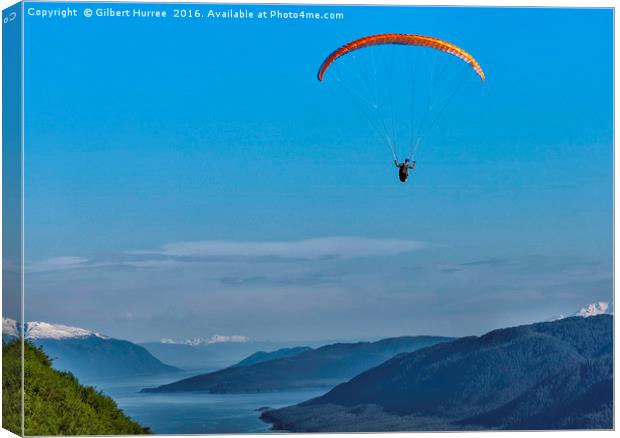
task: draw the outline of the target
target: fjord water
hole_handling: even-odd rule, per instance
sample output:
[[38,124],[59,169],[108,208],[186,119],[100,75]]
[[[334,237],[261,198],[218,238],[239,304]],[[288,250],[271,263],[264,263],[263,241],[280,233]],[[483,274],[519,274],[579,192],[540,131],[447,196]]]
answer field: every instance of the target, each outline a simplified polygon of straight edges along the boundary
[[198,372],[177,372],[177,373],[125,378],[120,378],[83,382],[95,387],[113,398],[124,412],[142,425],[150,427],[152,432],[158,434],[261,433],[269,432],[270,425],[260,420],[258,408],[265,407],[278,408],[298,403],[324,394],[328,389],[320,389],[252,394],[167,393],[138,393],[143,388],[156,386],[198,374]]

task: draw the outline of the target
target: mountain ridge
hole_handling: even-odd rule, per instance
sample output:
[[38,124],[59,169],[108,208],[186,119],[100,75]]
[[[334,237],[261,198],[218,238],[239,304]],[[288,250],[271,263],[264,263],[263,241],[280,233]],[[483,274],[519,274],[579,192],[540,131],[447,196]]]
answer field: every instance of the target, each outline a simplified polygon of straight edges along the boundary
[[259,351],[254,353],[235,364],[231,367],[242,367],[281,358],[292,357],[306,352],[312,350],[312,347],[302,346],[297,347],[283,348],[271,352]]
[[399,353],[411,351],[441,342],[452,340],[453,338],[426,336],[406,336],[395,338],[389,338],[374,342],[340,343],[332,344],[303,352],[297,355],[269,360],[242,367],[229,367],[221,370],[184,379],[154,388],[144,388],[141,392],[197,392],[202,391],[214,393],[250,393],[279,391],[315,387],[330,387],[347,380],[360,372],[377,365]]
[[[399,355],[337,386],[322,396],[296,405],[264,412],[261,417],[279,429],[301,432],[388,430],[456,430],[489,428],[518,429],[593,426],[597,428],[610,428],[612,423],[609,410],[612,370],[612,316],[599,315],[587,318],[573,317],[560,320],[494,330],[482,336],[466,337]],[[582,400],[589,398],[596,401],[597,408],[590,412],[584,412]],[[575,412],[564,419],[558,413],[572,405]]]

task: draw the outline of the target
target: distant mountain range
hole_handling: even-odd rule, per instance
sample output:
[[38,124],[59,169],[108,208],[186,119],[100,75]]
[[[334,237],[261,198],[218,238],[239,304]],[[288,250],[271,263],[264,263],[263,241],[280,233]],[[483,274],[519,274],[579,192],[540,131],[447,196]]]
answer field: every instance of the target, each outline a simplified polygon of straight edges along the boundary
[[322,396],[294,406],[263,412],[261,418],[273,424],[274,429],[301,432],[421,430],[520,429],[611,429],[613,425],[613,365],[612,352],[613,316],[597,315],[586,318],[572,317],[555,321],[496,330],[479,337],[465,337],[408,353],[404,353],[341,384]]
[[177,341],[173,339],[169,338],[164,338],[160,340],[160,343],[167,344],[180,344],[194,346],[207,345],[221,343],[243,343],[251,341],[247,336],[239,335],[220,335],[216,334],[206,338],[202,337],[198,337],[188,338],[181,341]]
[[[187,370],[195,370],[199,372],[213,371],[231,366],[254,354],[267,351],[272,352],[285,348],[296,348],[300,345],[300,341],[288,341],[284,342],[251,340],[246,338],[246,341],[206,342],[170,342],[166,338],[158,342],[148,342],[139,344],[163,362]],[[324,345],[331,341],[312,341],[301,344],[310,347],[316,347]]]
[[[25,336],[32,344],[42,347],[44,351],[53,361],[53,367],[58,370],[69,371],[79,378],[93,379],[91,378],[152,374],[178,371],[178,368],[164,364],[142,347],[128,341],[111,338],[86,329],[42,322],[29,322],[24,325]],[[9,341],[17,336],[18,332],[17,322],[11,319],[3,318],[3,341]]]
[[[258,359],[271,359],[243,366],[234,366],[214,372],[195,376],[155,388],[145,388],[141,392],[189,392],[202,391],[214,393],[246,393],[269,392],[305,388],[332,387],[349,379],[359,373],[375,366],[402,352],[409,352],[435,344],[452,340],[453,338],[424,336],[390,338],[375,342],[338,343],[304,351],[298,349],[271,353],[272,358],[267,357],[264,352]],[[256,361],[257,357],[251,357],[245,361]],[[287,353],[288,357],[276,357]]]
[[209,370],[218,369],[225,366],[230,365],[230,361],[220,358],[215,357],[211,352],[190,345],[182,344],[175,344],[156,342],[149,342],[138,344],[159,360],[163,362],[182,369],[193,370]]

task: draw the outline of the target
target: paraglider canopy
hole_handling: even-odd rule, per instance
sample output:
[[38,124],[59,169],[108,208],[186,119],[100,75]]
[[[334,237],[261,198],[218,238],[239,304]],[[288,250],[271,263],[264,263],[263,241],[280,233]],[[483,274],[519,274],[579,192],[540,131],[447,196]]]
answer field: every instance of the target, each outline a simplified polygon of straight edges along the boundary
[[405,34],[389,33],[387,34],[380,34],[363,37],[346,44],[333,52],[328,56],[319,69],[318,80],[322,81],[326,70],[336,59],[348,53],[365,47],[390,44],[419,46],[431,48],[448,53],[461,59],[469,64],[480,77],[483,82],[486,79],[483,71],[479,64],[469,53],[457,46],[446,41],[433,37],[411,34]]
[[[420,145],[424,142],[438,118],[458,89],[464,78],[464,71],[474,72],[484,83],[486,75],[477,60],[465,50],[454,44],[435,37],[414,34],[387,33],[365,36],[350,42],[333,51],[322,63],[317,74],[318,80],[322,82],[327,72],[335,69],[334,75],[337,82],[344,88],[361,110],[372,127],[389,147],[395,159],[404,158],[413,159]],[[402,51],[397,51],[396,46],[403,47]],[[344,60],[336,62],[340,57]]]

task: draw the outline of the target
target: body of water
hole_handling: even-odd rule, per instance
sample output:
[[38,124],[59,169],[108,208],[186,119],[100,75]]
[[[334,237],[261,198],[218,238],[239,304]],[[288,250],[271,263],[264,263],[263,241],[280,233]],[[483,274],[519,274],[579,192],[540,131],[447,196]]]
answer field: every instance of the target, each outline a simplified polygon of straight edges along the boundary
[[198,374],[198,372],[191,372],[133,378],[119,378],[102,381],[83,381],[87,384],[94,386],[113,398],[124,412],[142,425],[150,427],[153,433],[164,434],[209,434],[232,433],[262,433],[269,432],[270,426],[259,419],[258,407],[278,408],[298,403],[324,394],[328,389],[312,389],[300,391],[293,391],[253,394],[168,393],[138,393],[143,388],[156,386]]

